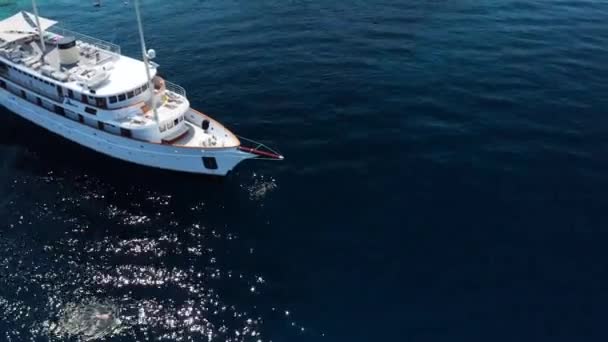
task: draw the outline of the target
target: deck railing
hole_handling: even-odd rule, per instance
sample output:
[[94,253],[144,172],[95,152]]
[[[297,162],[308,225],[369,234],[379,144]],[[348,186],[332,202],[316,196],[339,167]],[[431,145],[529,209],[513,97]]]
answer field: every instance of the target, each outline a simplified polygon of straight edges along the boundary
[[178,85],[165,80],[165,85],[167,90],[171,92],[179,95],[183,97],[186,97],[186,90],[182,87]]
[[60,27],[53,27],[50,32],[57,34],[64,37],[68,36],[72,36],[76,38],[76,40],[80,41],[84,43],[89,44],[99,49],[103,50],[119,55],[121,54],[121,50],[120,46],[112,43],[95,38],[76,32]]

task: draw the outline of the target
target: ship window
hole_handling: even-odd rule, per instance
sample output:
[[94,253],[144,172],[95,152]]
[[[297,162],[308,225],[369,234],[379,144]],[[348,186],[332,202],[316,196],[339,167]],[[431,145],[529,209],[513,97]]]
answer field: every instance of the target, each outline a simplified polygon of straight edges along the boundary
[[174,125],[177,126],[179,123],[179,118],[176,118],[174,121]]
[[213,157],[202,157],[203,163],[205,167],[205,168],[214,170],[219,168],[218,167],[217,162],[215,158]]
[[81,101],[84,103],[88,103],[87,98],[88,97],[84,94],[82,94],[81,97]]
[[64,116],[65,114],[64,108],[57,105],[54,106],[55,113],[59,114],[60,115]]
[[106,104],[106,98],[97,98],[97,107],[101,108],[105,108],[107,107]]
[[124,94],[122,94],[118,96],[118,101],[125,101],[126,99],[126,95]]
[[78,115],[78,120],[80,123],[84,123],[84,119],[83,115],[79,114]]
[[95,115],[97,114],[97,110],[89,107],[85,107],[85,112],[89,113],[90,114]]
[[137,88],[135,91],[135,96],[140,95],[142,91],[141,88]]
[[129,99],[133,97],[134,96],[134,92],[132,91],[131,91],[127,93],[127,98]]
[[111,104],[116,103],[118,99],[117,98],[116,96],[111,96],[110,98],[109,96],[109,101]]
[[162,132],[166,131],[167,127],[166,123],[162,123],[159,125],[159,129],[161,133]]
[[68,90],[68,96],[73,99],[74,97],[74,95],[73,90],[69,89]]
[[6,89],[6,85],[5,81],[1,80],[0,81],[0,87]]
[[146,83],[142,88],[142,92],[146,91],[147,90],[149,85]]
[[21,90],[21,97],[26,98],[26,92],[23,90]]
[[42,106],[42,102],[41,98],[37,97],[36,100],[37,100],[37,104],[38,106]]
[[100,130],[104,130],[104,123],[100,121],[98,123],[98,127]]
[[120,131],[122,136],[125,137],[130,137],[128,138],[132,137],[132,133],[131,130],[123,128],[121,128]]

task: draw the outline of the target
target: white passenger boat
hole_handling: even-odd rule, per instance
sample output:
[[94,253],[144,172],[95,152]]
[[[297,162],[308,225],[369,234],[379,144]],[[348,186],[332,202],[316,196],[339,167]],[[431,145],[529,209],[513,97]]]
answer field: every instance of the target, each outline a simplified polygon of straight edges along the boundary
[[[191,108],[184,89],[157,76],[158,64],[151,61],[156,56],[153,50],[146,50],[137,6],[143,55],[143,61],[124,56],[117,45],[56,27],[57,22],[38,16],[34,5],[35,14],[20,12],[0,22],[0,104],[29,121],[76,143],[115,158],[150,167],[201,174],[225,175],[243,160],[255,158],[261,159],[282,160],[283,156],[262,144],[238,137],[221,124],[207,115]],[[241,140],[252,146],[243,146]]]

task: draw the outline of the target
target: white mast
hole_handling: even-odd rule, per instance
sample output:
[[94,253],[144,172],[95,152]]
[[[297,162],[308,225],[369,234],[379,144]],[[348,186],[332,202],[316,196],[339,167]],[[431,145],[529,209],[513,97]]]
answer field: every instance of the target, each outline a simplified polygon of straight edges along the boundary
[[145,42],[142,22],[140,12],[139,4],[139,0],[135,0],[134,3],[137,19],[141,46],[144,64],[145,66],[148,83],[148,87],[152,95],[152,105],[154,116],[154,120],[158,123],[158,115],[156,105],[156,97],[154,91],[154,86],[151,77],[149,67],[149,57],[146,48]]
[[43,57],[44,59],[44,54],[46,51],[46,49],[43,34],[42,27],[40,23],[37,5],[36,0],[32,0],[33,11],[34,11],[36,22],[37,27],[38,25],[39,36],[43,53]]

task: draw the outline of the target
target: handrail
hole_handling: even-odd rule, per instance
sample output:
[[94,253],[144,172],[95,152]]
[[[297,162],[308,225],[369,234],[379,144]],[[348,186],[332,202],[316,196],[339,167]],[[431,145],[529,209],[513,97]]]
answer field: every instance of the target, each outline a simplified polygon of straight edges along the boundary
[[186,90],[182,87],[178,85],[171,82],[165,80],[165,85],[166,89],[170,91],[183,97],[186,97]]
[[72,36],[78,40],[92,45],[100,49],[119,55],[121,55],[121,50],[120,46],[115,44],[92,37],[73,31],[60,27],[54,27],[48,31],[63,36]]

